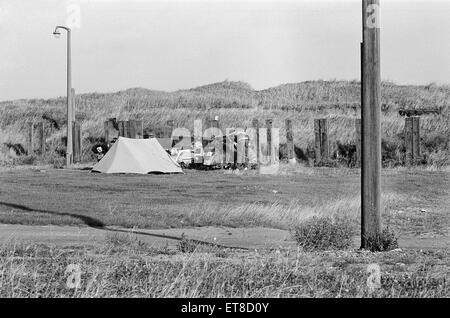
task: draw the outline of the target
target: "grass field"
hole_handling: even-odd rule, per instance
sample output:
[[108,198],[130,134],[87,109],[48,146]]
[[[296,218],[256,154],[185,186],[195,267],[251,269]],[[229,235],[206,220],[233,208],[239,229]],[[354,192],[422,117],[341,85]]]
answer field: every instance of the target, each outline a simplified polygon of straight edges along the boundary
[[[0,174],[0,223],[104,226],[109,225],[144,228],[172,228],[199,226],[221,226],[240,227],[259,226],[286,229],[311,215],[345,215],[359,223],[360,175],[354,170],[296,168],[292,170],[282,168],[278,175],[262,175],[253,170],[236,173],[226,171],[215,171],[207,172],[187,170],[182,175],[115,175],[97,174],[82,170],[28,169],[7,169]],[[450,173],[414,170],[384,170],[383,175],[383,198],[385,206],[384,220],[398,231],[420,233],[432,232],[443,233],[448,230],[448,220],[450,201]]]
[[[390,169],[383,171],[383,199],[385,206],[383,221],[405,239],[424,241],[412,249],[404,248],[382,253],[359,251],[353,247],[343,250],[308,252],[293,248],[230,249],[219,245],[203,245],[189,239],[175,240],[176,246],[150,244],[137,234],[106,231],[100,241],[73,245],[3,240],[0,249],[0,297],[307,297],[449,297],[450,254],[448,248],[430,248],[422,244],[427,240],[449,241],[450,173],[441,171]],[[99,229],[113,226],[154,229],[173,228],[177,231],[194,227],[214,226],[227,228],[234,227],[245,229],[258,227],[288,229],[313,215],[347,215],[357,232],[359,225],[359,199],[360,177],[357,170],[324,168],[318,169],[283,166],[278,175],[262,175],[252,171],[237,172],[225,171],[190,171],[176,175],[117,175],[95,174],[85,170],[65,170],[42,167],[3,168],[0,174],[0,223],[72,225]],[[380,266],[380,285],[372,291],[367,284],[369,263]],[[70,274],[67,270],[71,263],[81,270],[80,285],[74,289],[66,284]]]

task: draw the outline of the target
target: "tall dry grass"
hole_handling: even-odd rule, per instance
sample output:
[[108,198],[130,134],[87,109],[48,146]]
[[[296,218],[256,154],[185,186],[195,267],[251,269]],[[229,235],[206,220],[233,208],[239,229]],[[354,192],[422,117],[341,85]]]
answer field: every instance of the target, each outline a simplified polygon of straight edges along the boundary
[[[450,255],[445,251],[395,251],[384,253],[341,251],[310,253],[292,250],[243,252],[226,250],[202,252],[196,249],[189,253],[175,253],[132,242],[127,239],[114,240],[113,244],[109,243],[98,247],[66,248],[29,244],[13,244],[0,246],[0,297],[202,297],[424,297],[449,297],[449,291],[447,266]],[[367,284],[367,266],[372,263],[380,264],[382,270],[380,287],[372,291]],[[67,270],[76,267],[76,271]],[[80,273],[76,281],[75,274]]]
[[[312,204],[304,204],[301,199],[296,199],[289,202],[279,202],[269,205],[265,204],[253,203],[234,205],[230,204],[222,205],[212,203],[204,204],[199,204],[191,208],[189,213],[184,217],[189,224],[197,224],[202,226],[215,225],[238,227],[245,223],[247,227],[265,227],[285,229],[289,229],[312,217],[332,217],[345,218],[352,222],[356,229],[360,223],[360,196],[356,195],[351,197],[346,197],[336,200],[332,200],[324,202],[318,200]],[[385,210],[387,214],[396,206],[407,200],[405,196],[395,193],[384,193],[382,197]]]

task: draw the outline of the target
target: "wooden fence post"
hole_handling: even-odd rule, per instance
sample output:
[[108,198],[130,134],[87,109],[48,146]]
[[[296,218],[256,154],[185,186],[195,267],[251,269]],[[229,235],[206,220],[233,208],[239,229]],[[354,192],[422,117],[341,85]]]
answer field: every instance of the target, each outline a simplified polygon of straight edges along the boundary
[[120,128],[115,125],[120,126],[120,122],[116,122],[116,120],[115,118],[111,118],[104,122],[105,140],[105,141],[108,145],[109,146],[112,139],[117,137],[118,136],[122,136],[118,130]]
[[[54,147],[55,141],[54,137],[53,139],[52,137],[50,140],[50,149],[52,149],[52,152],[54,150],[55,146]],[[49,135],[52,136],[53,136],[53,135],[55,128],[53,125],[50,125],[50,131]]]
[[320,143],[320,135],[321,137],[320,128],[320,123],[319,119],[314,119],[314,126],[315,144],[315,148],[314,146],[315,152],[315,164],[318,165],[319,165],[322,160],[321,159],[321,153],[320,148],[321,150]]
[[237,155],[236,162],[237,164],[241,165],[246,163],[246,142],[247,138],[245,132],[243,128],[237,128],[235,132],[236,140],[236,151]]
[[130,120],[128,121],[129,129],[129,134],[130,138],[136,139],[137,138],[136,135],[136,121],[134,120]]
[[125,137],[125,122],[123,121],[119,121],[118,124],[119,132],[119,136],[124,137]]
[[328,122],[326,118],[322,119],[314,119],[315,145],[315,151],[316,165],[320,165],[329,161],[329,152],[328,129]]
[[129,121],[125,121],[123,122],[124,124],[124,137],[129,138],[131,138],[130,133],[130,125]]
[[328,129],[328,120],[326,119],[321,119],[320,125],[321,129],[321,155],[323,161],[324,159],[327,163],[329,160],[329,148]]
[[136,137],[136,138],[141,139],[143,138],[143,123],[140,119],[140,121],[135,121]]
[[27,155],[32,155],[33,153],[33,124],[32,122],[28,122],[27,140]]
[[361,120],[360,118],[356,118],[355,121],[355,140],[356,152],[355,165],[356,167],[360,167],[361,163]]
[[79,162],[81,162],[83,158],[83,143],[82,132],[81,125],[82,124],[78,123],[78,130],[79,142],[78,140],[79,146],[79,159],[78,157]]
[[412,118],[412,147],[413,159],[415,164],[419,163],[420,159],[420,118],[419,116],[415,116],[413,117]]
[[290,119],[286,119],[285,123],[286,131],[286,137],[287,155],[287,159],[291,162],[295,162],[294,144],[293,139],[293,135],[292,122]]
[[406,117],[405,120],[405,125],[404,130],[405,140],[406,158],[406,164],[411,166],[413,157],[412,144],[412,117]]
[[259,138],[258,142],[259,146],[259,150],[258,154],[259,158],[258,164],[261,166],[270,164],[270,159],[268,156],[268,149],[267,140],[268,142],[267,133],[267,128],[259,128],[258,131]]
[[272,127],[273,121],[272,119],[268,119],[266,120],[267,136],[267,157],[269,161],[268,163],[271,164],[275,163],[273,161],[273,160],[272,138]]
[[279,128],[273,128],[272,126],[271,131],[271,157],[270,159],[271,165],[278,165],[279,163]]
[[405,136],[406,160],[406,164],[411,165],[417,163],[420,159],[420,117],[416,116],[411,117],[405,117],[405,130],[404,132]]
[[72,128],[73,130],[73,134],[72,132],[73,137],[72,142],[73,140],[73,162],[80,162],[81,160],[81,129],[80,124],[81,123],[73,122]]
[[259,124],[258,119],[253,119],[252,124],[252,126],[255,132],[255,144],[254,149],[256,152],[256,164],[259,164],[260,153],[259,130]]
[[244,151],[245,165],[248,166],[250,162],[250,155],[249,157],[250,149],[249,150],[250,142],[250,135],[247,128],[244,131]]
[[174,122],[173,120],[169,120],[166,122],[166,126],[163,129],[163,137],[166,138],[170,138],[172,137],[172,133],[174,128]]
[[46,147],[46,143],[45,124],[44,122],[40,122],[38,127],[39,129],[39,139],[40,145],[39,150],[40,148],[40,154],[43,155],[45,154]]
[[75,163],[77,160],[78,151],[77,146],[77,139],[76,122],[72,121],[72,163]]
[[105,141],[108,145],[109,143],[109,121],[105,121],[104,124],[104,135]]
[[226,139],[225,150],[226,148],[226,153],[225,155],[226,159],[225,163],[230,164],[234,164],[235,162],[235,140],[236,142],[235,136],[236,138],[235,129],[233,128],[226,128],[225,134],[226,136],[225,141]]

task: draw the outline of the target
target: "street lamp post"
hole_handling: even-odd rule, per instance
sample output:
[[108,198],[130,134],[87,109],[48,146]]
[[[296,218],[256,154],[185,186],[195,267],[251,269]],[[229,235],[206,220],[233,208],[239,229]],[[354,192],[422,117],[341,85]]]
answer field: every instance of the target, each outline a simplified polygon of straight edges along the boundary
[[72,147],[73,149],[72,138],[72,123],[74,119],[72,116],[73,115],[71,97],[71,87],[72,89],[71,82],[71,32],[70,28],[63,26],[56,26],[55,31],[54,29],[53,35],[58,38],[61,34],[58,29],[62,29],[67,31],[67,134],[66,157],[66,167],[69,168],[71,167],[73,160],[73,154]]

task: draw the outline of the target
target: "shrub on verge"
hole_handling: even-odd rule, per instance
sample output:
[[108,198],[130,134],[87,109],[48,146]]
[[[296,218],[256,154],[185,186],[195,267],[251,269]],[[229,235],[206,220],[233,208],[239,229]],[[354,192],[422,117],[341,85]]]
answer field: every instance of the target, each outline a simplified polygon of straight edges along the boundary
[[319,217],[315,216],[302,222],[293,228],[292,233],[299,246],[303,248],[306,251],[318,251],[334,249],[345,249],[350,247],[352,243],[352,238],[354,231],[351,220],[344,217],[337,217],[333,218],[329,217]]
[[380,251],[389,251],[394,249],[398,247],[398,238],[396,234],[387,227],[384,229],[381,234],[374,237],[369,237],[367,240],[367,246],[366,248],[373,252]]

